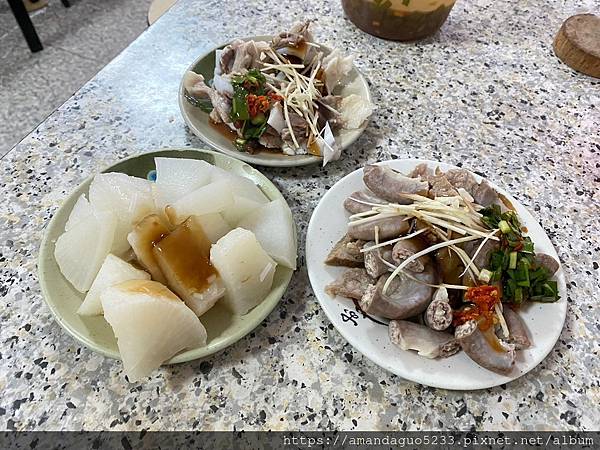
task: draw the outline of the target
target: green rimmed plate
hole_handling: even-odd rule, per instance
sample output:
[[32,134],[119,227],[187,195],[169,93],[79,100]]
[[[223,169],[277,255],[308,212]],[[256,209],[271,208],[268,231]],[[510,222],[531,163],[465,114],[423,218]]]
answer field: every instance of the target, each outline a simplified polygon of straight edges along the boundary
[[[184,121],[193,133],[218,151],[251,164],[276,167],[288,167],[322,163],[323,158],[311,155],[297,155],[291,156],[278,152],[260,152],[255,155],[237,150],[230,135],[223,135],[220,130],[211,125],[208,114],[190,103],[186,98],[182,75],[182,79],[179,89],[179,105]],[[344,96],[355,94],[371,102],[371,97],[367,81],[354,65],[351,70],[335,89],[333,93]],[[194,61],[186,71],[190,70],[203,75],[207,82],[213,78],[215,65],[215,51],[225,47],[228,43],[219,46],[202,55]],[[341,158],[345,158],[343,151],[358,139],[368,125],[369,120],[367,118],[359,128],[340,131],[333,133],[342,150]],[[270,41],[273,36],[255,36],[243,38],[241,40]],[[330,53],[331,49],[319,43],[322,51],[326,54]]]
[[[81,317],[76,312],[85,295],[74,289],[61,273],[54,257],[55,240],[63,233],[65,224],[76,201],[81,194],[87,193],[93,176],[82,183],[63,203],[54,215],[46,229],[40,248],[38,267],[38,273],[43,296],[58,324],[77,340],[92,350],[112,358],[120,359],[116,339],[109,325],[102,316],[90,317]],[[243,316],[235,316],[224,307],[218,304],[201,317],[202,322],[208,332],[207,346],[183,351],[164,363],[166,364],[179,363],[209,356],[235,343],[259,325],[274,308],[286,290],[293,274],[293,270],[277,265],[271,292],[259,305]],[[270,200],[283,199],[282,193],[260,172],[243,162],[210,150],[190,149],[165,149],[128,158],[109,167],[102,172],[119,172],[146,179],[149,172],[155,169],[154,157],[163,157],[201,159],[230,172],[246,177],[255,182]]]

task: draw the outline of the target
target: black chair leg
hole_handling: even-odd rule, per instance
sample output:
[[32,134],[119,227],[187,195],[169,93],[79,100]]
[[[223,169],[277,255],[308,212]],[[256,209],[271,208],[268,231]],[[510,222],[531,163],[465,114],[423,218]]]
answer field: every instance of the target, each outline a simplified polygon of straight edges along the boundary
[[70,1],[68,0],[61,0],[63,5],[68,8],[69,7],[71,6]]
[[36,52],[43,50],[43,48],[36,31],[22,0],[8,0],[9,5],[26,40],[31,51]]

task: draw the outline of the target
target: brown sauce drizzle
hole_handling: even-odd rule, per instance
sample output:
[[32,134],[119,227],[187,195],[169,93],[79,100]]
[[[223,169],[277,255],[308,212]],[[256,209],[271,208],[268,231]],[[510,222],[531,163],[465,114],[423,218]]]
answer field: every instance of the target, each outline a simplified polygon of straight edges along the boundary
[[310,139],[307,148],[309,154],[317,156],[322,156],[320,150],[320,149],[315,139]]
[[229,139],[233,142],[238,137],[237,133],[230,128],[227,124],[223,123],[216,123],[209,119],[209,123],[213,129],[223,136]]
[[218,273],[210,262],[210,252],[211,244],[200,226],[195,223],[193,218],[189,218],[167,236],[156,243],[153,250],[164,272],[168,269],[182,286],[187,290],[193,292],[201,292],[208,288],[212,280]]
[[489,330],[483,331],[483,334],[490,347],[497,352],[506,353],[506,349],[502,347],[502,346],[499,340],[491,329],[487,329]]
[[[209,121],[210,126],[214,129],[220,134],[229,140],[234,143],[238,136],[229,126],[224,123],[216,123]],[[258,144],[258,141],[254,140],[255,146],[248,150],[247,153],[254,154],[262,153],[277,154],[282,154],[281,149],[277,148],[268,148]]]

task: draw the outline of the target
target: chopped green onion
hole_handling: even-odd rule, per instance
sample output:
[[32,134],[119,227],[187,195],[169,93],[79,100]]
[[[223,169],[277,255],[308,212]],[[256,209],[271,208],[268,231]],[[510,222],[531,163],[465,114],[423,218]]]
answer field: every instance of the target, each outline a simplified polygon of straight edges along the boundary
[[[554,302],[560,298],[556,281],[548,279],[552,277],[545,268],[538,265],[535,259],[535,247],[530,237],[523,235],[523,231],[517,215],[514,211],[507,211],[503,213],[498,205],[493,205],[479,211],[482,215],[481,221],[491,229],[499,228],[502,234],[500,243],[501,247],[490,255],[488,269],[492,274],[489,281],[501,282],[502,286],[502,297],[505,302],[521,303],[528,300],[546,302]],[[485,280],[488,274],[482,271]]]
[[502,220],[498,223],[498,227],[503,234],[507,234],[511,232],[512,231],[510,226],[508,222],[506,220]]
[[234,86],[234,95],[232,101],[232,105],[231,118],[232,122],[239,120],[249,120],[249,114],[247,102],[247,97],[248,93],[247,90],[240,86]]
[[514,292],[514,301],[519,304],[522,303],[523,299],[523,293],[522,288],[516,288]]
[[479,280],[485,283],[488,283],[491,279],[494,274],[494,273],[489,270],[485,269],[483,269],[482,271],[481,269],[479,276]]
[[266,117],[264,113],[258,113],[256,116],[251,119],[251,123],[254,125],[261,125],[266,121]]
[[541,296],[534,296],[530,297],[531,302],[532,301],[544,303],[551,303],[555,302],[559,299],[558,298],[553,296],[545,296],[539,295]]
[[516,269],[517,265],[517,259],[518,253],[515,251],[514,251],[510,253],[509,260],[508,268],[511,269]]
[[529,253],[533,253],[534,251],[534,245],[530,238],[526,238],[526,240],[523,244],[523,247],[522,252]]

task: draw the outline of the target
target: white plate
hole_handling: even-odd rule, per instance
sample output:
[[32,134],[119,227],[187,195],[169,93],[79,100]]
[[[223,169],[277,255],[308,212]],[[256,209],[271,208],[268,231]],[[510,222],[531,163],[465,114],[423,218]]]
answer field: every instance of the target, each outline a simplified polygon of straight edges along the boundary
[[[318,163],[322,163],[322,158],[311,155],[305,155],[289,156],[282,153],[269,153],[265,152],[254,154],[238,151],[229,136],[225,136],[209,123],[209,115],[186,100],[182,79],[179,90],[179,104],[183,119],[193,133],[217,150],[228,155],[248,163],[266,166],[283,167],[301,166]],[[335,94],[345,96],[356,94],[371,102],[371,97],[367,82],[354,65],[350,72],[334,90]],[[187,70],[202,74],[207,82],[212,79],[215,65],[215,50],[222,48],[228,44],[223,44],[199,57]],[[357,140],[367,126],[369,120],[367,118],[360,128],[342,131],[334,133],[336,139],[342,150],[342,159],[344,156],[344,150]],[[242,40],[270,41],[272,36],[257,36],[244,38]],[[326,55],[332,50],[321,44],[321,49]]]
[[[345,234],[349,215],[343,207],[343,201],[354,192],[363,188],[362,169],[358,169],[337,182],[324,196],[314,211],[309,224],[306,241],[306,263],[311,284],[321,306],[330,320],[343,337],[357,350],[379,366],[404,378],[427,386],[456,390],[471,390],[487,388],[510,382],[530,371],[546,357],[558,339],[564,323],[567,307],[565,277],[561,266],[556,275],[561,299],[555,303],[530,303],[519,312],[528,327],[533,344],[531,348],[517,353],[515,368],[506,376],[489,371],[477,365],[463,351],[449,358],[432,360],[417,356],[416,352],[401,350],[389,341],[387,326],[377,324],[357,311],[352,301],[342,297],[333,298],[325,293],[325,286],[339,276],[346,268],[326,266],[324,261],[334,244]],[[506,196],[515,207],[521,221],[535,244],[536,251],[548,254],[558,260],[558,256],[548,237],[536,220],[521,204],[502,188],[490,183],[500,193]],[[432,168],[439,166],[444,172],[455,167],[447,164],[420,160],[395,160],[382,162],[403,173],[409,173],[417,164],[425,162]],[[474,174],[478,182],[482,178]]]

